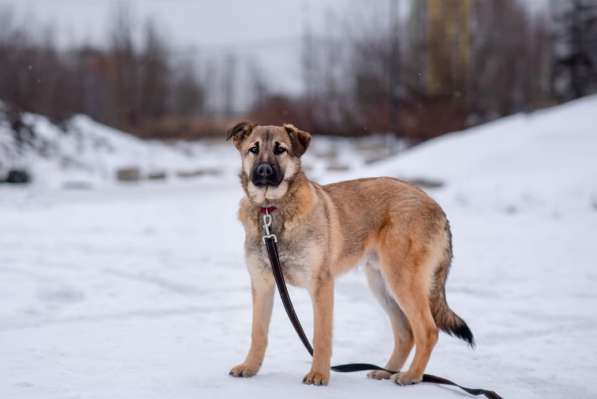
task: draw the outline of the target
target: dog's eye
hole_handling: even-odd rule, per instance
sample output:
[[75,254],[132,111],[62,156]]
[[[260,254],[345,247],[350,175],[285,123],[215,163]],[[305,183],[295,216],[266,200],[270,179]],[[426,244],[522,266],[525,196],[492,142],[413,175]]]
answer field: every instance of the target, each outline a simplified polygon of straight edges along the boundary
[[258,154],[259,150],[259,147],[258,143],[253,146],[254,147],[249,148],[249,152],[253,153],[254,154]]
[[275,155],[279,155],[287,151],[284,147],[282,147],[278,144],[276,142],[276,144],[273,151]]

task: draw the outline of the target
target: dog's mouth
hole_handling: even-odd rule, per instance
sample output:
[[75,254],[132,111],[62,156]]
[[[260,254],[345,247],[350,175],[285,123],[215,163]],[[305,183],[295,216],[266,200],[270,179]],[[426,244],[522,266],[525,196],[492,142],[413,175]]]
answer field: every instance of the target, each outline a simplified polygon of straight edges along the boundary
[[278,187],[281,184],[282,180],[281,178],[278,182],[278,180],[262,179],[253,179],[251,180],[253,184],[253,185],[259,188],[263,188],[265,189],[270,187],[274,188]]

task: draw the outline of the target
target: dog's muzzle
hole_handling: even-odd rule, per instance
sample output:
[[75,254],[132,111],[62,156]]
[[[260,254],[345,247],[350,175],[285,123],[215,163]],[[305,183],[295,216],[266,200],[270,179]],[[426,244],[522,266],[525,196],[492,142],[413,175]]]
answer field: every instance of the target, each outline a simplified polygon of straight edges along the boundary
[[279,185],[282,181],[283,177],[277,165],[264,162],[257,165],[253,170],[251,176],[251,180],[254,185],[258,187],[262,187],[271,186],[275,187]]

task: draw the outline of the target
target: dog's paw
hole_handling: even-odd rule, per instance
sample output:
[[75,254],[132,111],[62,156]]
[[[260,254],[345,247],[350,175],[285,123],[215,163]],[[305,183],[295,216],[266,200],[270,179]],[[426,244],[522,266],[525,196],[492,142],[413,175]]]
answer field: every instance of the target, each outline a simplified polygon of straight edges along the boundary
[[305,384],[312,385],[327,385],[329,381],[330,375],[329,371],[327,372],[320,372],[311,370],[303,379],[303,383]]
[[420,375],[414,375],[411,373],[407,371],[408,372],[400,372],[391,376],[392,381],[399,385],[410,385],[418,383],[422,381],[422,376]]
[[230,370],[229,375],[233,376],[234,377],[251,377],[257,374],[259,367],[255,367],[247,364],[245,362],[241,364],[234,367]]
[[389,372],[384,370],[375,370],[368,373],[367,372],[367,377],[372,379],[381,380],[391,379],[392,373]]

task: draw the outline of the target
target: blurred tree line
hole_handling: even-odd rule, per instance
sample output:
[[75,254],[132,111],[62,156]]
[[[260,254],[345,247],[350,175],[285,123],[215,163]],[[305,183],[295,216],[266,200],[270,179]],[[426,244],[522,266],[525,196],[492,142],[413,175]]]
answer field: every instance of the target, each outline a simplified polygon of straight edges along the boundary
[[183,59],[175,64],[171,55],[172,50],[158,32],[156,24],[149,20],[145,22],[141,40],[135,40],[133,31],[135,23],[127,8],[119,7],[115,11],[109,31],[109,37],[106,47],[83,45],[65,50],[57,47],[50,27],[38,35],[29,33],[32,29],[17,24],[13,14],[9,9],[0,10],[0,100],[12,108],[15,113],[25,111],[45,115],[56,121],[61,121],[77,113],[86,114],[105,124],[146,137],[184,137],[204,110],[205,92],[191,58]]
[[[141,40],[135,37],[135,21],[124,7],[114,13],[106,47],[84,45],[66,50],[57,48],[50,29],[39,36],[16,24],[10,10],[0,11],[0,100],[17,110],[43,114],[60,121],[76,113],[84,113],[101,122],[143,137],[191,138],[220,133],[230,119],[248,117],[262,123],[292,122],[315,133],[359,136],[372,132],[393,132],[413,143],[513,113],[530,111],[597,92],[597,0],[551,0],[548,9],[530,12],[522,0],[409,0],[408,15],[402,15],[404,0],[371,3],[366,9],[360,4],[342,14],[327,11],[325,32],[316,34],[306,23],[302,40],[301,66],[304,92],[296,96],[273,92],[260,65],[255,62],[241,62],[231,53],[221,64],[207,60],[203,69],[198,68],[196,54],[177,54],[150,20],[145,23]],[[249,91],[250,104],[241,116],[235,104],[244,91]],[[244,67],[248,88],[241,88],[237,74]],[[209,106],[218,98],[220,107]]]
[[288,119],[300,121],[301,126],[312,131],[349,135],[361,135],[370,132],[395,132],[413,143],[518,112],[528,112],[597,92],[597,0],[552,0],[548,8],[531,13],[523,0],[411,0],[407,16],[400,16],[399,0],[372,3],[373,13],[368,13],[361,7],[355,19],[331,13],[327,16],[328,32],[319,37],[306,26],[303,41],[302,67],[306,91],[299,99],[280,95],[266,96],[252,108],[255,120],[277,122]]

